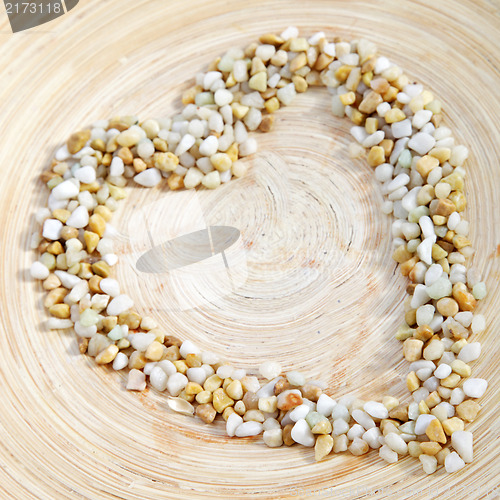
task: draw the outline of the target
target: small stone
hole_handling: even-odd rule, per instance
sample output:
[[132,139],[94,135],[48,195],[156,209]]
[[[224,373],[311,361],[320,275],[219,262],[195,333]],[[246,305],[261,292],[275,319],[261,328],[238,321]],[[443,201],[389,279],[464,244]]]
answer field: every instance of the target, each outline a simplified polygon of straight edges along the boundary
[[348,449],[353,455],[358,456],[365,454],[370,450],[369,445],[363,440],[357,437],[356,437],[348,448]]
[[112,362],[115,358],[119,351],[119,349],[116,345],[112,344],[102,351],[96,356],[95,360],[97,364],[107,364]]
[[[235,436],[240,437],[245,437],[254,436],[259,434],[263,431],[263,427],[262,423],[254,421],[242,422],[236,429],[235,432]],[[238,415],[235,412],[234,415]]]
[[415,434],[418,435],[424,435],[428,426],[432,420],[436,419],[435,415],[424,414],[423,415],[419,415],[416,421],[415,428]]
[[176,412],[186,415],[193,415],[195,411],[193,406],[189,402],[182,398],[178,397],[168,397],[167,402],[169,408]]
[[410,338],[405,340],[403,344],[403,353],[406,360],[412,362],[421,359],[422,351],[424,345],[423,341],[416,339]]
[[275,395],[270,397],[260,398],[258,404],[258,406],[259,410],[268,413],[273,413],[277,408],[277,403],[278,399]]
[[378,93],[374,91],[370,91],[366,96],[360,103],[358,108],[362,113],[369,114],[373,113],[376,109],[379,104],[383,102],[382,96]]
[[286,374],[286,377],[289,383],[293,386],[302,386],[304,385],[306,381],[305,376],[301,373],[297,371],[291,371]]
[[138,184],[145,187],[153,187],[159,184],[162,179],[162,175],[158,169],[153,167],[154,168],[149,168],[141,172],[134,176],[134,181]]
[[331,435],[321,435],[316,439],[315,448],[315,461],[319,461],[329,454],[333,450],[334,440]]
[[162,358],[165,350],[165,346],[161,343],[157,341],[153,341],[147,348],[145,355],[146,358],[151,361],[160,361]]
[[478,403],[472,400],[466,400],[458,405],[456,408],[456,412],[460,418],[468,422],[474,421],[481,407]]
[[447,435],[450,436],[455,432],[464,430],[464,423],[460,418],[456,417],[452,417],[443,421],[442,424],[444,430]]
[[396,463],[398,460],[398,454],[386,445],[383,445],[379,450],[379,456],[385,461],[389,463]]
[[450,454],[446,456],[445,461],[444,463],[446,472],[451,473],[455,472],[465,467],[465,463],[459,455],[455,452],[451,452]]
[[136,369],[131,369],[129,372],[126,389],[129,390],[143,391],[146,387],[146,380],[144,372]]
[[387,408],[381,403],[373,401],[368,401],[370,402],[365,403],[363,407],[366,413],[368,413],[371,417],[379,419],[384,419],[388,418],[389,414]]
[[298,406],[302,404],[302,396],[300,390],[287,390],[278,395],[277,408],[281,410],[287,411]]
[[435,455],[442,449],[440,445],[436,442],[429,441],[431,442],[421,442],[420,445],[421,450],[423,454],[434,456]]
[[317,411],[327,417],[331,417],[333,409],[335,407],[336,403],[331,397],[325,394],[321,394],[318,399],[317,404]]
[[315,443],[315,437],[312,432],[311,429],[305,419],[301,419],[296,422],[291,431],[291,436],[294,441],[307,447],[312,447]]
[[463,386],[463,390],[466,396],[473,398],[479,398],[483,396],[488,386],[488,382],[484,379],[478,378],[469,378],[464,382]]
[[465,463],[471,463],[473,460],[473,435],[471,432],[460,430],[462,431],[455,431],[451,436],[451,442],[453,447],[457,452]]
[[385,435],[385,444],[400,455],[406,455],[408,451],[408,448],[406,443],[401,436],[395,433],[391,432]]
[[446,436],[443,429],[441,422],[436,418],[429,423],[425,431],[426,435],[428,436],[430,440],[445,444],[447,440]]
[[437,460],[434,456],[430,456],[426,454],[422,454],[418,457],[421,462],[425,473],[430,474],[434,473],[437,469]]
[[228,395],[228,396],[234,400],[240,400],[243,396],[244,394],[241,382],[238,380],[234,380],[227,386],[226,391]]
[[283,432],[281,428],[277,428],[273,429],[265,430],[263,434],[263,440],[265,444],[269,447],[273,448],[275,447],[279,447],[283,445]]
[[[217,411],[214,408],[211,403],[204,403],[206,404],[201,404],[197,406],[196,411],[196,415],[202,420],[206,423],[212,423],[217,415]],[[230,416],[226,422],[226,430],[228,426],[233,425],[234,420],[229,424],[228,424]],[[238,425],[243,422],[238,419]]]
[[431,341],[423,351],[423,355],[424,359],[429,360],[435,360],[440,359],[443,354],[445,349],[444,345],[441,341],[436,339]]
[[262,376],[268,380],[271,380],[277,377],[281,374],[282,368],[278,362],[268,361],[263,363],[259,367],[259,372]]
[[359,409],[355,409],[357,410],[352,411],[352,417],[355,421],[361,425],[367,430],[371,428],[376,426],[375,422],[373,420],[368,414],[363,411]]
[[91,136],[90,130],[84,130],[75,133],[71,135],[67,142],[67,149],[70,154],[73,155],[77,153],[84,147]]
[[111,316],[117,316],[122,313],[127,311],[132,308],[134,304],[132,299],[127,295],[123,294],[119,295],[110,301],[106,310],[107,314]]
[[[469,363],[479,358],[481,351],[481,344],[478,342],[474,342],[463,346],[458,355],[458,360],[462,361],[466,363]],[[474,319],[473,322],[474,324]]]
[[222,388],[217,388],[213,393],[213,398],[212,403],[215,409],[218,413],[222,413],[227,407],[234,405],[234,400],[230,398]]
[[185,375],[181,373],[175,373],[168,377],[167,389],[171,396],[177,397],[186,386],[189,381]]

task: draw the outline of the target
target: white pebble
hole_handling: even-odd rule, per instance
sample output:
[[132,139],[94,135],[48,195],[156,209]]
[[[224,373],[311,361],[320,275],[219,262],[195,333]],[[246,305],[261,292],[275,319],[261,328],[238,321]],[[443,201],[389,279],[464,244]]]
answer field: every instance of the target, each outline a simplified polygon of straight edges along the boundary
[[162,176],[159,170],[153,167],[154,168],[149,168],[138,174],[133,177],[134,181],[138,184],[145,187],[153,187],[159,184],[162,180]]
[[124,172],[124,164],[123,160],[119,157],[115,155],[112,160],[110,167],[110,175],[114,177],[121,176]]
[[448,455],[447,455],[445,459],[445,464],[444,462],[446,472],[451,473],[455,472],[465,467],[465,463],[456,452],[453,452]]
[[32,264],[30,268],[30,272],[31,276],[35,279],[44,280],[49,276],[50,272],[48,268],[45,265],[38,261],[37,261]]
[[66,223],[66,225],[75,228],[83,228],[88,225],[89,221],[89,213],[86,207],[82,206],[78,206],[71,214]]
[[289,415],[290,421],[291,419],[294,423],[301,419],[305,419],[305,418],[309,413],[312,409],[306,404],[302,404],[290,411]]
[[350,418],[349,410],[348,410],[346,406],[339,401],[334,407],[331,415],[333,420],[342,419],[348,422]]
[[157,365],[163,369],[168,376],[170,376],[176,373],[177,371],[175,366],[171,361],[167,360],[164,360],[157,363]]
[[474,398],[479,398],[483,396],[488,386],[488,382],[484,379],[478,378],[470,378],[464,381],[463,388],[464,394],[469,397]]
[[177,397],[186,386],[188,382],[188,378],[184,375],[178,372],[173,374],[168,377],[167,385],[166,387],[171,396]]
[[149,380],[152,386],[159,391],[164,391],[167,386],[168,376],[161,367],[155,366],[150,373]]
[[126,390],[132,390],[141,391],[146,388],[146,383],[145,376],[144,372],[136,369],[131,369],[128,375]]
[[291,371],[286,374],[286,377],[289,383],[293,386],[302,386],[305,384],[306,380],[305,376],[301,373],[297,371]]
[[451,443],[453,447],[457,452],[465,463],[471,463],[473,460],[473,433],[466,431],[454,431],[451,437]]
[[424,155],[428,153],[432,149],[436,143],[434,137],[426,133],[419,132],[412,136],[408,143],[408,147],[414,150],[420,155]]
[[437,469],[437,460],[435,456],[426,455],[422,453],[419,457],[420,462],[422,463],[423,469],[425,473],[430,474],[434,473]]
[[348,422],[344,419],[342,418],[338,418],[333,421],[333,430],[332,435],[335,436],[341,435],[347,433],[349,430],[349,426]]
[[435,241],[435,235],[434,238],[430,237],[425,239],[418,245],[417,249],[417,253],[420,259],[427,264],[430,265],[432,264],[432,247]]
[[268,380],[271,380],[279,376],[282,370],[281,366],[278,362],[268,361],[262,363],[259,367],[259,372],[262,376]]
[[212,135],[210,136],[209,136],[205,139],[203,141],[200,145],[199,150],[200,154],[201,154],[208,157],[211,156],[217,152],[219,144],[218,138]]
[[235,432],[238,427],[243,423],[243,419],[241,416],[236,413],[232,413],[228,418],[226,422],[226,431],[227,435],[231,437],[235,436]]
[[257,151],[257,142],[255,138],[251,137],[246,140],[240,144],[239,151],[240,156],[247,156],[253,154]]
[[214,100],[216,104],[220,107],[224,106],[231,103],[233,101],[233,97],[234,97],[232,92],[226,89],[219,89],[215,92],[214,96]]
[[388,416],[388,411],[386,407],[382,403],[373,401],[369,401],[364,404],[363,408],[371,417],[379,419],[387,419],[389,415]]
[[335,407],[336,403],[331,397],[323,393],[318,399],[317,404],[316,411],[324,416],[329,417],[332,415],[333,408]]
[[400,455],[404,455],[408,452],[408,448],[406,443],[401,436],[395,433],[389,433],[385,435],[385,444]]
[[175,151],[175,155],[179,156],[190,149],[195,143],[196,141],[195,137],[190,134],[185,134],[182,138],[177,147]]
[[249,421],[241,423],[236,429],[235,432],[235,436],[240,437],[245,437],[254,436],[259,434],[263,432],[263,427],[262,423],[255,421]]
[[96,178],[96,172],[94,168],[90,166],[85,166],[76,170],[74,176],[77,179],[81,182],[86,184],[94,182]]
[[154,333],[144,333],[140,332],[133,334],[129,335],[129,340],[133,348],[141,352],[145,352],[151,343],[155,340],[156,336]]
[[389,463],[396,463],[398,460],[398,454],[386,445],[383,445],[379,450],[379,456],[385,461]]
[[127,355],[122,352],[118,352],[113,362],[112,368],[117,371],[124,369],[127,366],[129,361]]
[[106,294],[112,297],[117,297],[120,293],[120,286],[117,280],[116,280],[112,278],[104,278],[99,282],[99,286],[101,290],[102,291]]
[[355,421],[361,425],[367,430],[371,428],[376,426],[375,422],[373,420],[368,414],[361,410],[357,409],[352,412],[352,417]]
[[370,429],[369,429],[362,435],[362,439],[373,449],[377,449],[381,447],[380,439],[382,436],[380,429],[378,427],[374,427]]
[[[474,343],[467,344],[461,349],[458,355],[458,359],[466,363],[468,363],[477,359],[478,359],[481,353],[481,344],[478,342],[472,342]],[[474,320],[473,323],[474,326]]]
[[133,307],[134,303],[132,299],[127,295],[123,294],[119,295],[111,300],[106,310],[107,314],[113,316],[117,316],[122,313],[127,311]]
[[269,447],[279,447],[284,443],[282,438],[283,432],[281,428],[276,428],[274,429],[265,430],[263,434],[263,440],[265,444]]
[[421,306],[417,309],[416,314],[416,320],[418,326],[429,325],[433,318],[435,310],[434,306],[430,304],[425,305]]
[[292,102],[294,97],[295,97],[296,93],[295,87],[293,83],[290,83],[279,89],[278,89],[277,93],[277,97],[283,105],[288,105]]
[[62,182],[53,188],[51,193],[55,199],[60,200],[65,200],[77,197],[79,193],[79,183],[75,178],[75,181],[71,180],[66,180]]
[[203,385],[207,378],[207,373],[203,367],[195,367],[193,368],[188,368],[186,374],[189,380],[198,384]]
[[63,226],[62,222],[56,219],[46,219],[44,223],[43,228],[42,234],[44,238],[51,240],[59,240]]
[[434,376],[439,379],[443,379],[449,376],[450,375],[452,370],[450,366],[446,364],[442,364],[438,366],[434,372]]
[[199,348],[189,340],[185,340],[182,344],[180,348],[180,353],[183,358],[186,358],[188,354],[193,354],[197,355],[201,354],[201,352]]
[[307,447],[312,447],[315,443],[315,437],[312,432],[311,429],[305,419],[301,419],[296,422],[291,431],[291,436],[294,441]]
[[398,122],[392,123],[391,129],[393,136],[397,139],[410,136],[412,132],[412,123],[409,118]]
[[476,314],[473,318],[471,325],[471,327],[473,334],[477,334],[481,333],[485,330],[486,326],[486,322],[484,316],[480,314]]

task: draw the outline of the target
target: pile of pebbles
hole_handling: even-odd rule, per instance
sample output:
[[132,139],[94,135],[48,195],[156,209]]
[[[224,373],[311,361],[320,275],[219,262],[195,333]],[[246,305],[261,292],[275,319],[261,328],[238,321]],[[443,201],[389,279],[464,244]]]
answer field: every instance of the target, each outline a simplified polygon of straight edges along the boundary
[[[267,34],[244,49],[232,48],[211,63],[207,72],[196,74],[196,84],[182,96],[183,112],[171,118],[140,121],[134,115],[100,121],[76,133],[56,153],[51,165],[41,176],[50,190],[48,205],[35,215],[41,229],[32,235],[32,247],[42,254],[30,269],[32,277],[42,281],[47,294],[43,303],[51,316],[47,326],[52,329],[75,329],[81,352],[94,357],[97,364],[110,364],[116,370],[128,370],[127,390],[143,391],[148,383],[160,392],[167,391],[169,408],[211,423],[220,415],[225,422],[228,436],[243,437],[261,435],[268,447],[300,445],[314,447],[316,461],[344,450],[359,456],[376,449],[382,460],[393,464],[406,454],[419,459],[425,472],[431,474],[443,465],[447,472],[455,472],[473,460],[473,435],[464,427],[475,420],[481,407],[477,402],[487,390],[487,380],[471,377],[471,365],[481,354],[481,345],[468,340],[485,330],[485,317],[474,313],[478,301],[486,296],[486,288],[476,269],[466,269],[466,260],[473,255],[468,222],[462,217],[466,206],[464,183],[467,147],[456,144],[450,129],[442,124],[441,102],[420,84],[412,82],[397,65],[377,53],[375,45],[368,41],[328,40],[322,31],[306,39],[292,26],[279,35]],[[411,395],[407,403],[387,395],[380,401],[363,401],[350,394],[333,400],[323,385],[294,370],[284,374],[278,362],[264,362],[253,375],[220,360],[217,354],[202,351],[192,343],[168,335],[149,317],[142,317],[112,275],[118,257],[113,251],[112,215],[127,192],[124,187],[130,182],[149,188],[166,182],[169,189],[213,188],[245,174],[248,165],[241,159],[256,152],[258,144],[250,132],[271,130],[276,111],[310,86],[325,85],[332,93],[331,108],[334,115],[352,120],[351,157],[366,156],[386,198],[381,210],[393,216],[392,233],[395,259],[409,280],[403,324],[395,334],[410,365],[406,382]]]

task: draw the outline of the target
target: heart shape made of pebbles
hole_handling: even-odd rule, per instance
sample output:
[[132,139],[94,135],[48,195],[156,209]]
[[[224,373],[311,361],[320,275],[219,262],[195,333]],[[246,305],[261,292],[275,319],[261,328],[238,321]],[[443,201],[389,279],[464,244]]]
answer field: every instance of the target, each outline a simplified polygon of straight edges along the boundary
[[[51,191],[47,207],[36,213],[41,230],[33,235],[32,244],[42,255],[30,268],[33,278],[43,280],[51,329],[75,328],[81,351],[116,370],[128,370],[127,390],[143,391],[148,383],[158,391],[170,393],[167,402],[172,410],[212,423],[219,413],[225,421],[228,436],[246,437],[260,435],[269,447],[297,444],[315,448],[315,460],[344,451],[360,456],[375,448],[383,460],[392,464],[406,454],[419,458],[426,473],[433,473],[443,464],[447,472],[457,471],[473,460],[473,438],[464,426],[475,419],[481,407],[476,401],[487,389],[487,380],[472,378],[469,364],[480,356],[480,343],[467,341],[485,329],[484,316],[472,313],[487,291],[477,270],[464,267],[473,252],[468,236],[469,224],[462,216],[467,204],[464,194],[466,146],[456,145],[450,129],[442,124],[441,102],[378,52],[371,41],[329,41],[322,31],[304,39],[293,26],[279,35],[267,34],[244,49],[232,48],[210,64],[207,72],[196,74],[196,84],[182,96],[183,112],[171,118],[140,121],[132,115],[103,120],[70,136],[42,177]],[[268,361],[259,365],[260,378],[221,361],[216,353],[203,352],[191,342],[166,335],[151,317],[142,317],[111,274],[118,259],[112,246],[116,231],[109,222],[130,180],[149,189],[165,181],[170,190],[212,188],[245,175],[248,165],[244,158],[257,152],[257,141],[250,132],[271,130],[277,110],[291,103],[295,95],[320,84],[332,91],[331,108],[334,115],[351,119],[354,142],[349,149],[351,158],[365,156],[386,196],[382,212],[392,216],[393,256],[409,280],[403,325],[397,330],[396,339],[403,342],[403,355],[411,363],[406,383],[412,395],[408,404],[388,395],[380,401],[364,401],[347,394],[334,401],[320,382],[309,380],[299,371],[283,372],[278,362]],[[242,244],[237,229],[222,226],[214,228],[202,227],[165,245],[153,246],[141,262],[142,272],[156,272],[167,259],[167,271],[208,261],[214,256],[228,268],[226,250]],[[131,226],[144,230],[139,218]],[[186,204],[186,217],[193,213]]]

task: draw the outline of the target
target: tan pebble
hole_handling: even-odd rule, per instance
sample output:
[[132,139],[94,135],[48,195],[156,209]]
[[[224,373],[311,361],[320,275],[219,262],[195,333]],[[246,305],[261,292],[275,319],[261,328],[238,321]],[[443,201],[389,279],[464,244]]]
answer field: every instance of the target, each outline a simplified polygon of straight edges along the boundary
[[243,417],[244,421],[256,421],[262,423],[264,422],[265,418],[263,412],[259,410],[254,409],[252,410],[248,410]]
[[473,422],[481,408],[481,406],[476,402],[472,400],[466,400],[458,405],[456,408],[456,412],[460,418],[468,422]]
[[372,167],[375,167],[385,162],[385,153],[383,148],[379,146],[373,146],[370,150],[367,157],[368,164]]
[[242,400],[247,410],[254,409],[258,409],[259,402],[259,398],[256,395],[256,394],[251,391],[247,391],[244,395]]
[[422,442],[419,444],[423,454],[434,456],[443,448],[439,445],[439,443],[430,441],[432,442]]
[[347,436],[348,435],[342,434],[344,435],[335,436],[334,439],[334,444],[333,451],[336,453],[347,451],[349,442]]
[[110,363],[114,360],[116,356],[119,351],[119,349],[115,344],[111,344],[97,355],[95,359],[97,364],[106,364]]
[[184,360],[174,360],[173,363],[179,373],[185,374],[187,372],[188,368],[188,367]]
[[379,104],[383,103],[383,100],[380,94],[374,91],[370,91],[366,96],[361,102],[358,107],[359,111],[366,114],[370,114],[374,112]]
[[[453,287],[453,291],[452,292],[453,296],[458,303],[461,311],[472,311],[475,309],[477,302],[473,295],[467,291],[465,285],[460,283],[456,283]],[[463,287],[457,286],[458,285],[463,285]]]
[[125,165],[129,165],[133,164],[133,161],[134,157],[131,151],[128,147],[122,147],[117,151],[117,156],[122,159]]
[[234,408],[230,406],[230,407],[225,408],[223,412],[222,413],[222,417],[224,421],[227,421],[230,415],[234,413],[236,413],[235,412]]
[[439,160],[432,156],[428,155],[424,155],[417,161],[416,165],[416,169],[421,176],[425,180],[430,172],[432,170],[439,165]]
[[297,74],[296,74],[292,76],[292,83],[294,84],[296,92],[301,93],[305,92],[308,88],[309,85],[304,77]]
[[87,351],[89,340],[90,339],[86,338],[79,337],[78,340],[79,351],[81,354],[85,354]]
[[441,402],[441,399],[439,395],[436,391],[433,391],[425,400],[425,402],[428,407],[429,408],[433,408]]
[[43,288],[48,291],[50,291],[61,286],[61,283],[59,279],[55,274],[51,273],[44,281],[43,284]]
[[315,445],[315,460],[318,461],[322,460],[325,457],[332,451],[334,443],[334,439],[329,435],[321,435],[317,437]]
[[130,369],[135,369],[142,370],[148,361],[145,356],[143,352],[135,351],[130,355],[129,361],[129,365],[128,365]]
[[432,337],[434,333],[432,329],[427,325],[423,325],[418,327],[417,327],[414,334],[415,338],[416,338],[424,342],[428,340]]
[[418,405],[419,413],[422,414],[430,414],[430,410],[425,400],[421,400]]
[[306,38],[302,38],[298,37],[300,38],[293,38],[289,41],[290,43],[289,47],[290,51],[295,52],[307,51],[309,47],[309,43],[307,42]]
[[416,375],[417,374],[413,371],[407,375],[406,382],[407,388],[408,388],[410,392],[414,392],[416,390],[420,387],[420,381]]
[[416,361],[421,359],[423,346],[424,344],[422,341],[414,338],[410,338],[405,340],[403,344],[403,353],[406,360],[410,362]]
[[203,404],[208,403],[212,401],[212,394],[210,391],[204,390],[197,394],[195,398],[198,403]]
[[202,365],[201,356],[198,354],[196,354],[191,353],[186,355],[185,361],[188,367],[190,368],[201,367]]
[[169,359],[167,360],[172,362],[177,361],[181,358],[181,354],[177,345],[172,345],[166,348],[168,349],[166,350],[164,355],[165,359]]
[[157,341],[153,341],[148,347],[145,353],[145,356],[148,360],[153,361],[157,361],[161,360],[165,349],[165,346]]
[[95,233],[100,237],[102,237],[104,233],[106,227],[106,223],[104,219],[98,214],[94,214],[90,216],[88,226],[90,230],[91,231]]
[[274,389],[274,395],[278,395],[286,390],[287,390],[291,389],[291,385],[286,378],[282,378],[276,382]]
[[429,424],[425,432],[429,439],[432,441],[438,442],[444,444],[447,442],[447,439],[442,426],[441,422],[437,419],[433,419]]
[[451,200],[447,199],[439,199],[435,209],[435,214],[447,217],[457,210],[454,204]]
[[217,414],[217,412],[214,408],[210,403],[203,403],[205,404],[201,404],[196,407],[196,415],[202,420],[206,423],[212,423],[214,420]]
[[90,130],[84,130],[75,133],[71,135],[67,142],[67,146],[69,153],[73,155],[82,149],[90,138],[91,135]]
[[160,152],[154,154],[153,158],[154,162],[154,166],[160,170],[166,172],[172,172],[176,169],[179,164],[179,158],[171,152]]
[[44,300],[44,306],[49,309],[53,306],[62,302],[68,293],[68,289],[61,287],[52,290],[48,293]]
[[461,379],[460,374],[459,376],[457,373],[453,373],[447,377],[446,378],[441,380],[441,384],[443,387],[450,388],[455,388],[459,383]]
[[111,269],[109,265],[104,261],[99,261],[93,264],[92,265],[92,271],[97,275],[103,278],[105,278],[109,277],[111,273]]
[[413,254],[408,251],[406,247],[406,245],[399,245],[393,253],[392,257],[396,262],[401,263],[405,262],[413,257]]
[[[384,118],[386,122],[386,123],[390,124],[401,121],[406,119],[406,116],[404,112],[400,109],[396,107],[393,107],[395,108],[392,108],[385,114]],[[390,92],[388,88],[386,92]]]
[[52,316],[63,319],[66,319],[70,317],[70,308],[68,304],[57,303],[49,307],[49,312]]
[[469,377],[471,374],[471,369],[469,365],[462,361],[457,359],[452,362],[451,365],[453,372],[457,373],[458,374],[462,377]]
[[[275,119],[274,115],[265,115],[262,120],[260,125],[259,126],[259,130],[263,132],[269,132],[272,128]],[[231,158],[231,162],[232,160],[233,162],[237,160],[237,154],[235,159]],[[229,151],[225,152],[229,155]]]
[[389,416],[391,419],[395,419],[400,420],[404,422],[408,421],[408,404],[401,404],[389,410]]
[[207,378],[203,386],[205,390],[212,392],[221,387],[222,383],[222,379],[217,375],[215,374]]
[[259,397],[258,406],[259,410],[260,410],[267,413],[272,413],[276,411],[277,409],[277,396],[270,396],[272,397],[260,398]]
[[326,419],[322,420],[313,426],[312,430],[312,433],[322,435],[326,434],[330,434],[332,431],[332,425],[330,421]]
[[224,409],[234,404],[234,400],[229,397],[221,387],[213,391],[212,399],[212,403],[215,409],[219,413],[223,413]]
[[442,426],[445,432],[448,436],[451,436],[454,432],[459,431],[463,431],[465,426],[463,420],[457,417],[453,417],[448,419],[447,419],[442,422]]
[[448,317],[453,316],[458,313],[459,309],[458,303],[453,299],[449,297],[446,297],[439,299],[436,305],[438,312],[444,316]]
[[306,383],[304,386],[300,387],[300,391],[301,391],[303,397],[313,402],[317,402],[319,398],[323,392],[321,388],[317,385],[311,384]]
[[102,328],[105,333],[109,333],[117,324],[117,317],[115,316],[107,316],[103,319],[102,324]]
[[184,390],[185,390],[186,394],[191,395],[196,395],[202,392],[203,390],[202,386],[200,384],[193,382],[190,381],[186,386]]
[[283,443],[287,446],[292,446],[295,442],[291,436],[291,432],[293,427],[293,424],[287,424],[283,429]]

